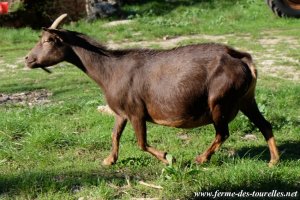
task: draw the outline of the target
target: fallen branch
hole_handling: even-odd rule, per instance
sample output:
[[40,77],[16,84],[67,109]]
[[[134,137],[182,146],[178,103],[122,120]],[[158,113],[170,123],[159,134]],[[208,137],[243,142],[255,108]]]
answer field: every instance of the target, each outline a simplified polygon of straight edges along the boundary
[[138,183],[145,186],[151,187],[157,189],[163,189],[163,187],[158,185],[150,184],[143,181],[139,181]]

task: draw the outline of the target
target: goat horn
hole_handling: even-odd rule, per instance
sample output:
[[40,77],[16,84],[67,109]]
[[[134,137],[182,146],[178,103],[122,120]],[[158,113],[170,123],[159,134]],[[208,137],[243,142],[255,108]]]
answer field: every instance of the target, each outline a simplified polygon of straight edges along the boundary
[[50,27],[52,29],[56,29],[60,23],[61,23],[63,19],[67,17],[67,14],[63,14],[57,18]]

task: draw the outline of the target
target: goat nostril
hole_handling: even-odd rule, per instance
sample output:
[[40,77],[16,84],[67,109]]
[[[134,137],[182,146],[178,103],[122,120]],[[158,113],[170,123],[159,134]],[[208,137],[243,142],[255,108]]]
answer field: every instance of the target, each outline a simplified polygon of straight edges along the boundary
[[25,60],[28,60],[28,56],[27,57],[26,55]]

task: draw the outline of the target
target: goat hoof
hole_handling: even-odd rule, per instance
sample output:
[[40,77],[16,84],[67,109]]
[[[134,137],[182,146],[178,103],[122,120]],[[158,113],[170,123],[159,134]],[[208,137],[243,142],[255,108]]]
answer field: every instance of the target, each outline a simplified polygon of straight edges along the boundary
[[172,163],[168,163],[170,162],[166,159],[162,158],[158,158],[163,164],[167,166],[171,164]]
[[115,164],[115,160],[113,158],[109,157],[105,159],[104,159],[102,163],[103,166],[110,166],[114,164]]
[[205,156],[199,155],[201,156],[197,156],[195,160],[195,161],[197,164],[201,164],[205,163],[209,161],[206,156]]
[[279,160],[280,159],[273,159],[275,160],[270,160],[269,164],[268,162],[268,167],[273,167],[278,164]]

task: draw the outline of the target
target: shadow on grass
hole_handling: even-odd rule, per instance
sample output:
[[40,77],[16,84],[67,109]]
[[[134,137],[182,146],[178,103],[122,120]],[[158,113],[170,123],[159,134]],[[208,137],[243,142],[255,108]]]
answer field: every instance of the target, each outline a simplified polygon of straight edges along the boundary
[[[280,154],[280,159],[281,161],[300,160],[300,153],[299,149],[300,145],[300,141],[285,141],[285,142],[278,145],[278,149]],[[246,147],[239,149],[237,153],[238,157],[242,158],[246,157],[251,158],[256,158],[268,162],[270,158],[270,155],[269,150],[266,143],[266,146],[252,147]]]
[[[41,192],[45,193],[48,191],[57,191],[64,192],[72,194],[77,192],[81,187],[90,185],[97,186],[101,185],[103,182],[108,183],[112,182],[117,185],[123,186],[127,184],[125,176],[121,172],[116,172],[112,169],[107,169],[104,168],[100,171],[94,170],[95,171],[88,170],[76,171],[72,170],[61,172],[43,171],[35,172],[33,171],[23,172],[16,174],[12,174],[0,175],[0,194],[16,195],[24,192],[33,197]],[[134,179],[133,177],[129,179]]]

